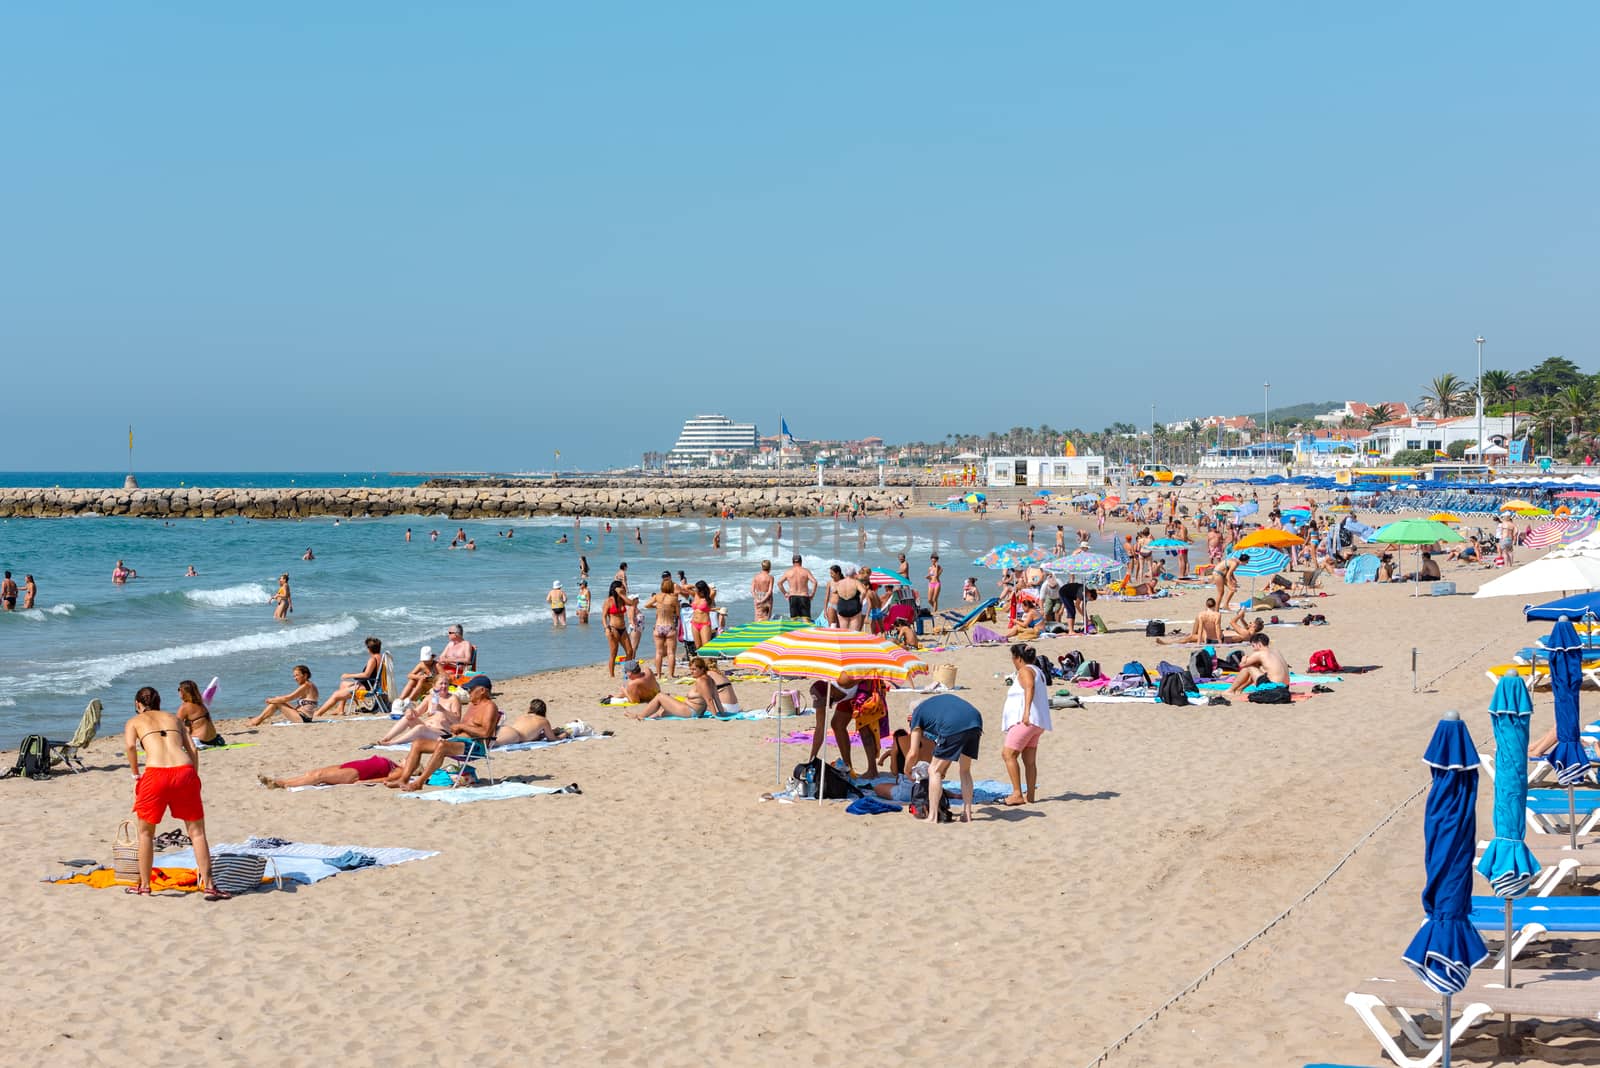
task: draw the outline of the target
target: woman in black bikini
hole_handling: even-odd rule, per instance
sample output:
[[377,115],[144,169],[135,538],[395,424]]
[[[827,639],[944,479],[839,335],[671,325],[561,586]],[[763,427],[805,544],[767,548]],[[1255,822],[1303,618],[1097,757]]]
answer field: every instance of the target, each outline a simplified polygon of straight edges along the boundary
[[196,683],[191,680],[183,680],[177,685],[181,704],[176,714],[184,723],[196,743],[211,746],[221,746],[227,744],[217,730]]

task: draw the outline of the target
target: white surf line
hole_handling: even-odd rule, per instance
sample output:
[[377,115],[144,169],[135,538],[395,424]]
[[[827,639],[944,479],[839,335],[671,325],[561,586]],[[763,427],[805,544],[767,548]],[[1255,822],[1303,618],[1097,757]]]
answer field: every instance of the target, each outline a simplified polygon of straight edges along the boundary
[[1109,1045],[1095,1058],[1086,1064],[1084,1068],[1094,1068],[1105,1063],[1111,1055],[1168,1009],[1193,992],[1225,964],[1262,937],[1318,892],[1380,831],[1429,788],[1431,782],[1420,787],[1364,834],[1329,871],[1308,890],[1260,929],[1212,963],[1206,970],[1138,1022],[1125,1034]]

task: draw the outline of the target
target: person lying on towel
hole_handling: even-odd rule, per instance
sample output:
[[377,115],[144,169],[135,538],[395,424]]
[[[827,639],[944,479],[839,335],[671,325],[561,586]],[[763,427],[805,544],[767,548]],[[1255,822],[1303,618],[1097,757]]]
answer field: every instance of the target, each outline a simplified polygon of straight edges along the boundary
[[1257,683],[1288,687],[1290,679],[1290,669],[1283,657],[1275,650],[1271,649],[1269,636],[1263,632],[1254,634],[1250,638],[1251,651],[1242,658],[1237,676],[1227,692],[1236,694]]
[[544,701],[536,698],[530,700],[527,712],[500,728],[495,738],[494,745],[501,746],[539,741],[558,741],[569,737],[566,729],[552,726],[547,715],[547,707]]

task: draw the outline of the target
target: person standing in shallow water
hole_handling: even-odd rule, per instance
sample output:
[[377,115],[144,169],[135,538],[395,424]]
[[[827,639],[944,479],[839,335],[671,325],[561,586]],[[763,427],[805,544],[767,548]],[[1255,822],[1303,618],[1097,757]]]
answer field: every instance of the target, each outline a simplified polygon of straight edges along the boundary
[[278,620],[286,620],[292,609],[292,597],[289,584],[289,576],[286,572],[280,575],[278,588],[273,598],[275,606],[274,613],[274,618]]

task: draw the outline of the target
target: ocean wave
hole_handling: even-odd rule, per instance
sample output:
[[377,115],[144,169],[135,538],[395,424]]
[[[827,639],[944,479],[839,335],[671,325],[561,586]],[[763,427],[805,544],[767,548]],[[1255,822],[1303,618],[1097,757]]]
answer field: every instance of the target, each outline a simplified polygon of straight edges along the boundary
[[258,606],[265,604],[270,600],[271,595],[265,587],[258,584],[247,583],[218,589],[183,590],[183,598],[192,603],[213,607]]
[[70,603],[63,603],[44,608],[36,608],[20,610],[15,613],[17,617],[27,619],[34,622],[44,622],[51,616],[64,617],[72,614],[76,606]]
[[353,616],[343,616],[330,622],[250,633],[233,637],[90,658],[57,667],[45,665],[21,678],[0,677],[0,689],[16,692],[50,692],[84,695],[108,686],[117,679],[132,672],[185,661],[294,647],[330,641],[354,633],[360,624]]
[[8,697],[0,697],[0,707],[16,707],[17,703],[15,699]]
[[372,617],[379,619],[404,619],[410,617],[411,612],[409,606],[397,606],[376,609],[371,612]]

